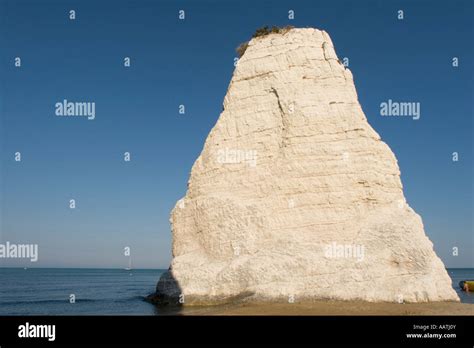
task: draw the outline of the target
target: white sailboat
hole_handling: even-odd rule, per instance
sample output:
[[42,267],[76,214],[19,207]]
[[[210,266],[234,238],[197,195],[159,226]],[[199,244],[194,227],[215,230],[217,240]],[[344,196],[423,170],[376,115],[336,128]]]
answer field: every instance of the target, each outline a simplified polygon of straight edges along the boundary
[[128,271],[132,270],[132,265],[131,254],[129,257],[129,262],[128,267],[127,267],[124,269]]

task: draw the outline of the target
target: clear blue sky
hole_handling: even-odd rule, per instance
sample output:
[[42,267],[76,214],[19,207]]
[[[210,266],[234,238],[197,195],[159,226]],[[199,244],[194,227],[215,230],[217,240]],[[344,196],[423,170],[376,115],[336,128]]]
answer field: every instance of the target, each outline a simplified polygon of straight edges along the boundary
[[[169,213],[176,201],[184,195],[190,169],[221,110],[223,99],[234,68],[235,46],[250,38],[255,29],[264,25],[289,25],[324,29],[331,35],[339,58],[348,57],[361,104],[370,123],[397,155],[408,202],[423,218],[426,231],[447,267],[473,267],[473,141],[473,1],[112,1],[26,1],[0,0],[1,166],[1,242],[39,243],[39,267],[124,267],[128,263],[122,252],[125,246],[131,246],[134,267],[165,268],[169,266],[171,242]],[[387,99],[421,102],[421,120],[380,117],[379,104]],[[54,103],[64,100],[96,102],[96,120],[55,117]],[[26,261],[0,260],[6,266],[32,266]],[[131,151],[132,162],[123,162],[124,151]],[[77,209],[71,210],[67,205],[71,198],[76,199]],[[131,68],[123,68],[123,59],[131,56]],[[178,115],[178,104],[186,105],[186,115]],[[14,68],[14,57],[21,57],[22,68]],[[404,21],[397,20],[397,9],[404,9]],[[76,10],[76,20],[70,21],[67,14],[72,9]],[[186,10],[186,20],[178,20],[179,9]],[[452,57],[459,57],[459,68],[451,67]],[[459,152],[459,162],[453,164],[451,153]],[[287,20],[289,9],[295,10],[295,20]],[[13,157],[18,150],[23,154],[19,164]],[[459,257],[451,256],[453,246],[459,247]]]

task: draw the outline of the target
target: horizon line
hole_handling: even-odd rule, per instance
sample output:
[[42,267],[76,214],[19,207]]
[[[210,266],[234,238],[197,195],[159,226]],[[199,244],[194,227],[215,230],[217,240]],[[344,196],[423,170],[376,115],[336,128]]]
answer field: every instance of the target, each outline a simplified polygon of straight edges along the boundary
[[[6,266],[0,266],[0,269],[52,269],[101,269],[122,270],[127,270],[123,267],[26,267],[16,266],[10,267]],[[130,270],[166,270],[169,268],[133,268]]]

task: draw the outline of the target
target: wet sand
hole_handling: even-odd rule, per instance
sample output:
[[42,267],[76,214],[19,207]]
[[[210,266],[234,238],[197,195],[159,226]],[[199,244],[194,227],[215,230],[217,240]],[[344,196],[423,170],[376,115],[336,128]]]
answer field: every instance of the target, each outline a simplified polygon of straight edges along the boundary
[[268,315],[272,316],[297,315],[348,315],[352,316],[357,315],[463,315],[474,316],[474,304],[470,304],[453,302],[407,303],[400,304],[394,303],[379,303],[331,301],[303,303],[294,303],[282,304],[278,303],[270,304],[266,303],[258,304],[239,304],[205,307],[190,307],[182,308],[179,314],[184,315]]

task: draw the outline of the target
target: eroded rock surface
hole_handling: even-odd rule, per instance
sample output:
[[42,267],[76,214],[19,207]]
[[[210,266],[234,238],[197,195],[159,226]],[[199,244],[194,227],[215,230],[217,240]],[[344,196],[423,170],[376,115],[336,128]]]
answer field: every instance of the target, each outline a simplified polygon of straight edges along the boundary
[[158,296],[181,299],[185,304],[213,304],[245,298],[250,301],[299,301],[329,299],[401,302],[415,302],[459,300],[451,285],[451,280],[424,232],[422,220],[405,201],[397,161],[393,153],[369,124],[359,104],[351,72],[339,62],[330,38],[326,32],[313,29],[293,29],[283,34],[274,34],[252,39],[236,68],[224,100],[224,109],[206,141],[202,152],[192,168],[186,196],[177,203],[171,214],[173,241],[173,258],[170,271],[163,276],[158,285]]

